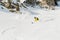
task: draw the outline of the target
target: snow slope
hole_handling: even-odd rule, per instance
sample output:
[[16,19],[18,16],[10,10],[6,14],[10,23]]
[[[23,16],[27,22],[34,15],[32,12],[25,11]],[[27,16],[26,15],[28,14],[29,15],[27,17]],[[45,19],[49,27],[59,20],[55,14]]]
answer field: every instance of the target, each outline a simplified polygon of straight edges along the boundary
[[[22,14],[17,13],[13,13],[9,12],[7,8],[1,9],[1,5],[0,7],[0,40],[60,40],[60,7],[56,7],[56,10],[47,10],[43,9],[43,10],[38,8],[34,8],[28,7],[30,9],[21,8],[21,10]],[[34,19],[34,17],[38,17],[39,18],[39,22],[35,22]],[[33,22],[33,23],[32,24],[32,22]]]

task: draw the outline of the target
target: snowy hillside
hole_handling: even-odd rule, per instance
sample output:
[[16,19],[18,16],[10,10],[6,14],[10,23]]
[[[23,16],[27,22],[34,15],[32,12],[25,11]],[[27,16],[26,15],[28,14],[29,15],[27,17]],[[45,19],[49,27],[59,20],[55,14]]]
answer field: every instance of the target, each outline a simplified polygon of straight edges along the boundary
[[[55,10],[51,10],[41,9],[38,7],[39,8],[35,7],[37,8],[28,7],[28,9],[24,8],[21,8],[21,10],[22,14],[18,13],[13,13],[8,11],[8,9],[4,7],[0,5],[0,40],[60,40],[60,7],[59,6],[57,7],[58,6],[54,7],[57,8]],[[34,17],[38,17],[39,19],[39,21],[37,22],[34,21]],[[1,6],[2,7],[4,8],[2,10]]]

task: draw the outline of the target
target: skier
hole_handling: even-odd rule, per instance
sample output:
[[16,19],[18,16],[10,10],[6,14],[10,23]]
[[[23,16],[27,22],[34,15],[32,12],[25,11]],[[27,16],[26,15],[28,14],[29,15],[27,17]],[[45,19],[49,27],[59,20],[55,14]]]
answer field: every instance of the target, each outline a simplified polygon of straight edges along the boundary
[[39,20],[39,18],[38,17],[34,17],[34,22],[38,22]]
[[34,17],[32,24],[39,22],[39,18],[38,17]]

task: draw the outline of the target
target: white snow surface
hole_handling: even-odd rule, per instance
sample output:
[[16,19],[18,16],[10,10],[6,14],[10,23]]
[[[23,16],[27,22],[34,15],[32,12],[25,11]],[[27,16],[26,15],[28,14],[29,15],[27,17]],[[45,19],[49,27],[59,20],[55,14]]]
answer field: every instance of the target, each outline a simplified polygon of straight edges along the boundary
[[[60,40],[60,7],[56,7],[55,6],[56,10],[49,10],[37,8],[27,7],[30,9],[21,8],[21,10],[22,14],[9,12],[7,8],[4,7],[0,5],[0,40]],[[39,18],[39,22],[34,22],[34,17],[38,17]],[[5,8],[3,9],[1,9],[1,7]]]

